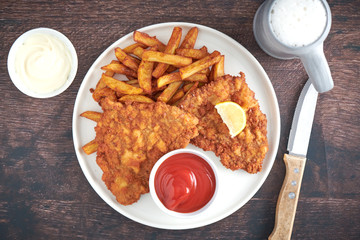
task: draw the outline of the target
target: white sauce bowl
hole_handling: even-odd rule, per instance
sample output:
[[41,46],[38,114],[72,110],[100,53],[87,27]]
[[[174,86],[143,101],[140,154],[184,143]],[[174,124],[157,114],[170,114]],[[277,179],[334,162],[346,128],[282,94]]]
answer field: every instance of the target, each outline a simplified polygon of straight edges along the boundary
[[[63,34],[53,29],[47,28],[37,28],[28,31],[22,34],[13,44],[9,51],[7,64],[8,68],[8,72],[12,81],[17,88],[23,93],[31,97],[38,98],[49,98],[60,94],[66,90],[71,84],[75,78],[77,72],[78,64],[78,60],[76,51],[73,45],[69,39]],[[33,91],[28,88],[16,72],[15,69],[15,60],[16,54],[20,46],[33,34],[46,34],[51,35],[55,37],[65,44],[71,55],[72,63],[70,72],[68,78],[64,84],[59,88],[55,90],[48,93],[38,93]]]

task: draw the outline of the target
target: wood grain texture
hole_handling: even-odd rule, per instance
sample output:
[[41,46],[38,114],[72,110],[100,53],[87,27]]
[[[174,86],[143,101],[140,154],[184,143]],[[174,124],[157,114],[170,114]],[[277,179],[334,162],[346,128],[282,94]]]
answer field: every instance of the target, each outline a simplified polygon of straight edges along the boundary
[[[274,228],[276,202],[285,174],[285,166],[282,159],[286,149],[291,122],[300,92],[308,77],[299,60],[279,60],[266,55],[257,45],[252,32],[252,23],[255,12],[263,1],[259,0],[230,1],[83,1],[19,1],[0,1],[0,88],[2,96],[0,107],[0,239],[7,239],[230,239],[266,239]],[[279,149],[272,171],[262,187],[250,201],[230,216],[216,223],[197,229],[174,231],[151,228],[130,220],[110,208],[94,191],[84,177],[76,158],[72,140],[72,113],[76,95],[83,78],[93,62],[108,46],[126,34],[147,25],[171,21],[181,21],[202,24],[218,30],[230,36],[250,51],[263,66],[273,84],[279,102],[281,118],[281,135]],[[297,211],[291,239],[358,239],[360,235],[360,86],[359,81],[360,57],[360,2],[356,0],[328,0],[333,16],[332,27],[323,47],[335,82],[334,89],[319,96]],[[28,97],[17,90],[9,78],[6,65],[7,55],[12,44],[23,32],[36,27],[49,27],[61,31],[72,41],[78,53],[79,65],[77,76],[70,88],[61,95],[48,99],[36,99]]]
[[295,156],[288,154],[284,154],[284,161],[286,168],[286,173],[281,190],[280,191],[277,203],[275,217],[275,224],[273,232],[270,235],[268,239],[275,240],[287,240],[291,239],[292,232],[299,196],[302,180],[306,162],[306,157],[301,157]]

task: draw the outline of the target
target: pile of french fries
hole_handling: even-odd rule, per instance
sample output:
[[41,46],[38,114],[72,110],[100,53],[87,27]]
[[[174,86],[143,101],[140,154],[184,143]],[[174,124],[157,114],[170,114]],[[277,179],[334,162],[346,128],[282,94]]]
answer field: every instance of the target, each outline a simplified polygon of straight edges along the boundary
[[[147,103],[152,103],[156,101],[160,101],[172,105],[176,105],[193,90],[219,77],[224,75],[224,56],[217,51],[210,53],[205,45],[199,49],[194,48],[199,32],[198,28],[194,27],[189,30],[181,43],[182,33],[182,28],[178,27],[174,27],[168,43],[166,45],[157,39],[156,36],[150,36],[146,33],[138,31],[134,31],[133,36],[134,43],[124,48],[119,47],[115,48],[115,56],[117,60],[111,61],[108,65],[101,67],[104,72],[97,84],[95,89],[91,89],[93,99],[101,105],[102,99],[107,98],[113,101],[127,102],[127,101]],[[90,111],[86,111],[80,115],[94,121],[98,121],[102,113]],[[97,145],[94,140],[82,147],[86,154],[91,154],[97,150]],[[127,81],[116,79],[117,74],[126,75]]]

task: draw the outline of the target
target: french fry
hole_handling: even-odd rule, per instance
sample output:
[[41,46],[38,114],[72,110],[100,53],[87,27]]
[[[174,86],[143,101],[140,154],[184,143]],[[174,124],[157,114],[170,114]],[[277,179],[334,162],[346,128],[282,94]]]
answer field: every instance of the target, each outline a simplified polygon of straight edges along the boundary
[[97,102],[98,102],[103,98],[108,98],[112,101],[116,101],[117,100],[117,96],[115,91],[113,89],[106,87],[104,88],[103,88],[98,91],[97,92],[95,96],[94,97],[94,93],[93,96],[94,100],[96,96]]
[[[106,85],[102,80],[102,77],[101,77],[96,86],[93,92],[92,91],[92,96],[95,101],[98,102],[99,102],[100,98],[101,98],[101,94],[99,94],[99,91],[107,86]],[[106,76],[110,76],[112,77],[115,73],[111,71],[107,71],[104,73]],[[115,60],[113,61],[112,62],[112,63],[116,61]]]
[[[150,94],[152,90],[152,72],[154,68],[155,64],[155,62],[145,61],[147,60],[142,60],[139,66],[138,71],[138,80],[139,86],[143,89],[145,93]],[[158,46],[156,45],[152,47],[149,49],[155,51],[158,49]],[[143,53],[144,52],[149,50],[145,50],[141,53],[141,57]]]
[[167,103],[172,97],[180,87],[182,85],[182,81],[178,81],[170,84],[169,85],[160,95],[157,99],[157,101],[159,101]]
[[122,50],[122,49],[118,47],[116,48],[115,49],[115,55],[117,59],[121,62],[127,67],[135,71],[137,71],[139,66],[139,62]]
[[195,82],[192,86],[191,84],[191,87],[186,91],[184,97],[183,95],[183,99],[191,92],[197,88],[199,84],[199,82]]
[[137,78],[134,78],[130,76],[126,76],[127,80],[126,82],[134,80],[137,80]]
[[221,57],[220,52],[216,51],[214,51],[214,52],[207,56],[189,65],[179,69],[180,75],[182,79],[185,79],[194,74],[198,72],[211,66],[220,61]]
[[184,39],[179,48],[194,48],[194,46],[196,42],[198,34],[198,28],[196,27],[192,27],[185,36]]
[[157,85],[157,81],[152,81],[152,95],[153,95],[160,91],[163,91],[167,86],[165,85],[161,87],[158,87]]
[[133,70],[129,68],[117,61],[115,61],[105,66],[101,67],[102,71],[103,70],[111,71],[118,74],[122,74],[136,78],[137,78],[137,73]]
[[[159,88],[168,84],[178,81],[182,81],[181,77],[179,72],[174,72],[169,74],[161,76],[157,81],[157,85]],[[208,82],[208,79],[206,75],[205,74],[197,73],[183,80],[189,81]]]
[[164,53],[156,51],[149,51],[143,52],[142,59],[148,61],[159,62],[177,66],[186,66],[192,63],[192,59],[190,58],[185,57],[177,55],[169,54]]
[[83,151],[88,155],[89,155],[97,151],[98,145],[98,144],[95,140],[95,139],[86,144],[82,147]]
[[224,71],[224,55],[222,55],[220,60],[219,62],[214,64],[211,70],[210,76],[209,77],[209,81],[211,81],[215,80],[219,77],[223,76],[225,74]]
[[156,91],[158,92],[153,93],[155,92],[152,93],[152,100],[153,98],[156,102],[157,100],[157,99],[162,93],[162,91]]
[[204,74],[206,74],[204,75],[209,76],[211,71],[209,67],[204,69],[200,71],[198,72]]
[[184,93],[183,89],[180,88],[167,103],[171,105],[175,103],[183,97],[185,93]]
[[177,70],[178,70],[178,68],[172,65],[169,65],[168,69],[166,71],[167,73],[171,73]]
[[105,83],[109,88],[115,90],[113,91],[119,92],[125,94],[141,94],[143,91],[143,89],[135,87],[126,83],[126,82],[115,79],[111,77],[107,76],[103,74],[103,76],[102,78]]
[[80,116],[81,116],[94,121],[97,122],[99,121],[102,115],[102,113],[93,111],[86,111],[80,114]]
[[122,97],[118,100],[124,102],[128,101],[133,102],[152,103],[154,102],[153,100],[145,96],[141,95],[126,95]]
[[136,84],[138,84],[138,80],[136,79],[131,79],[133,80],[126,81],[126,83],[131,85]]
[[126,94],[124,94],[119,92],[115,92],[117,99],[113,100],[113,102],[115,102],[120,98]]
[[208,76],[207,78],[206,74],[200,73],[196,73],[192,75],[185,79],[183,80],[194,82],[208,82]]
[[[106,87],[106,84],[101,81],[102,78],[101,77],[96,86],[96,87],[95,91],[97,88],[100,89]],[[106,70],[104,74],[107,76],[112,76],[110,77],[114,76],[115,72],[114,72],[110,70]],[[119,61],[113,60],[112,60],[110,64],[113,64],[118,62]]]
[[173,83],[171,82],[181,81],[181,78],[179,72],[175,72],[173,73],[169,73],[171,74],[164,75],[159,78],[158,77],[157,84],[157,85],[159,88],[168,84]]
[[185,93],[184,96],[175,103],[173,105],[177,106],[180,101],[181,101],[194,90],[197,88],[200,83],[201,82],[197,82],[189,84],[186,86],[188,87],[185,92],[185,85],[183,88],[184,88]]
[[137,58],[130,55],[128,55],[129,58],[138,65],[140,64],[141,60]]
[[138,80],[140,88],[142,88],[143,89],[145,93],[151,93],[152,88],[152,84],[151,82],[152,78],[152,74],[154,63],[155,62],[147,61],[143,59],[140,64],[138,70]]
[[133,40],[136,42],[141,43],[145,45],[150,47],[157,46],[159,46],[158,47],[160,51],[164,51],[166,46],[160,41],[155,37],[151,37],[147,34],[142,32],[136,31],[134,31],[133,36]]
[[132,50],[134,51],[130,52],[141,59],[142,57],[142,55],[145,50],[145,49],[141,47],[138,47],[134,49]]
[[197,49],[192,49],[186,48],[180,49],[176,49],[175,53],[178,55],[186,57],[190,57],[194,59],[201,59],[205,57],[209,54],[207,50],[206,46],[201,47],[203,48]]
[[[140,87],[139,83],[135,83],[130,85],[133,86],[137,88],[141,88]],[[143,94],[145,93],[140,93]]]
[[[182,29],[179,27],[174,27],[172,34],[164,51],[164,53],[169,54],[174,54],[177,47],[179,46],[182,34]],[[168,64],[164,63],[159,63],[156,67],[152,73],[152,76],[156,78],[158,78],[163,75],[169,66]]]
[[125,53],[126,52],[128,54],[133,53],[134,49],[138,48],[136,47],[146,48],[147,46],[143,44],[139,43],[136,43],[132,44],[123,49]]
[[[102,77],[101,77],[97,84],[95,89],[92,94],[93,99],[97,102],[99,102],[102,97],[108,97],[111,99],[115,99],[115,95],[113,90],[108,90],[106,85],[102,79]],[[104,75],[112,77],[115,73],[112,71],[106,70],[108,71],[105,71]],[[114,60],[113,60],[111,63],[118,62]]]
[[184,84],[183,89],[185,93],[189,91],[195,83],[193,82],[188,83]]

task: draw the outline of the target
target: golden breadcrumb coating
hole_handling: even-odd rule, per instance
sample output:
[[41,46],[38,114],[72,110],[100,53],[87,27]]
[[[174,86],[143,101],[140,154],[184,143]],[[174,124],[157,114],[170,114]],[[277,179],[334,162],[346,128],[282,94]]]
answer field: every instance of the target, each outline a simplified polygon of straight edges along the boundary
[[193,137],[197,136],[198,132],[196,126],[199,120],[190,114],[174,106],[167,105],[161,102],[153,103],[125,103],[115,102],[105,99],[101,105],[104,112],[95,129],[96,133],[95,141],[98,143],[97,158],[97,163],[103,171],[102,179],[110,191],[115,195],[118,202],[124,205],[128,205],[135,202],[140,198],[141,194],[149,192],[149,177],[152,167],[160,157],[170,151],[181,148],[185,148]]
[[[263,160],[268,149],[267,132],[267,120],[265,115],[260,110],[258,102],[254,96],[254,92],[250,90],[245,80],[245,76],[242,72],[240,77],[234,77],[226,75],[192,92],[182,101],[177,105],[182,109],[196,116],[199,120],[197,127],[199,132],[198,136],[191,140],[191,143],[207,151],[213,151],[220,158],[223,165],[231,170],[243,169],[250,173],[256,173],[261,171]],[[232,101],[237,103],[245,110],[247,121],[246,126],[240,134],[233,138],[231,138],[229,131],[214,106],[218,103],[225,101]]]

